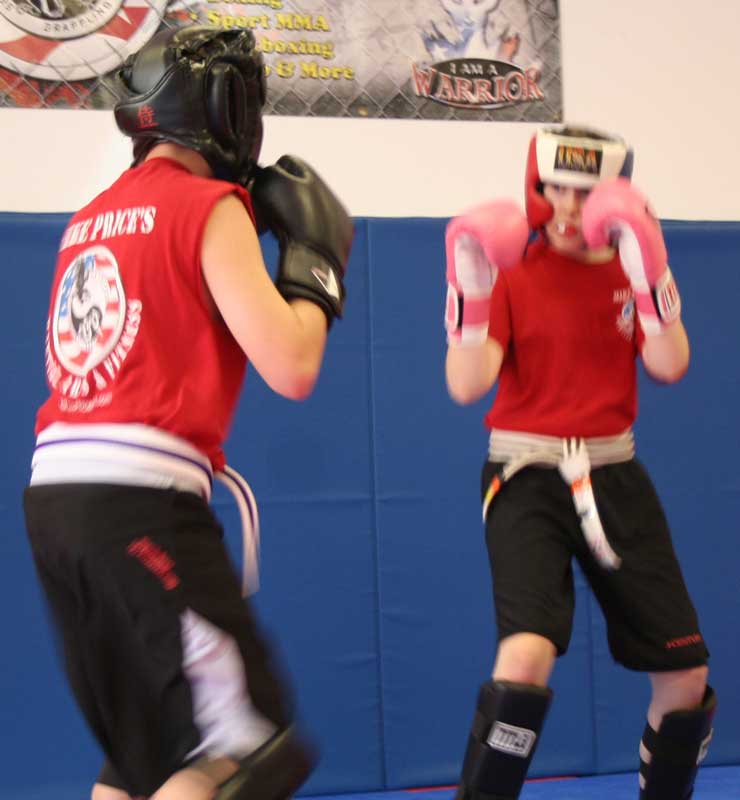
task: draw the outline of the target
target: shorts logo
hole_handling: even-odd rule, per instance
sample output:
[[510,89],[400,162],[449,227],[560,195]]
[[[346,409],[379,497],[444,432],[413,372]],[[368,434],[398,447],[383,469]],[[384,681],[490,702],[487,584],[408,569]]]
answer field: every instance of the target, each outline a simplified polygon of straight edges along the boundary
[[169,591],[177,587],[180,583],[179,577],[174,571],[175,562],[167,553],[153,542],[150,538],[145,536],[132,541],[127,548],[127,553],[141,562],[143,566],[158,578],[165,590]]
[[487,743],[491,748],[522,758],[526,758],[530,755],[537,736],[534,731],[500,722],[496,722],[487,739]]
[[125,318],[125,297],[116,260],[111,251],[102,246],[95,246],[78,255],[67,269],[61,281],[58,291],[52,323],[52,328],[55,352],[62,366],[74,375],[82,376],[101,363],[115,347],[123,329]]
[[668,641],[664,644],[666,649],[675,649],[699,644],[703,641],[701,635],[697,633],[681,637],[679,637]]

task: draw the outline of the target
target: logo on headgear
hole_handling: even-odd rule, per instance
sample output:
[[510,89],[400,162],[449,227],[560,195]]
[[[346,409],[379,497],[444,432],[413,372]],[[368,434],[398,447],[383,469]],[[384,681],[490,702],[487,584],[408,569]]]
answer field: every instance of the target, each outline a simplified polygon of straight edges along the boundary
[[599,176],[601,172],[602,156],[602,149],[588,148],[580,146],[563,145],[559,145],[556,150],[555,156],[554,169],[559,170],[565,170]]
[[139,128],[143,130],[156,127],[157,123],[155,119],[155,112],[151,105],[143,105],[138,111],[138,118]]

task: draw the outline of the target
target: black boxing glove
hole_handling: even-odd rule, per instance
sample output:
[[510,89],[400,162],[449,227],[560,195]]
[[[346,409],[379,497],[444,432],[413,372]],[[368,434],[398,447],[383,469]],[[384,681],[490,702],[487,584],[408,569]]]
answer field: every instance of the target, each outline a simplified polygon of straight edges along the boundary
[[308,164],[296,156],[284,155],[272,167],[256,168],[250,191],[257,218],[273,232],[280,244],[280,259],[275,283],[278,290],[287,300],[301,298],[314,302],[323,309],[330,327],[335,317],[341,317],[346,293],[343,282],[354,233],[354,226],[348,213],[334,193]]

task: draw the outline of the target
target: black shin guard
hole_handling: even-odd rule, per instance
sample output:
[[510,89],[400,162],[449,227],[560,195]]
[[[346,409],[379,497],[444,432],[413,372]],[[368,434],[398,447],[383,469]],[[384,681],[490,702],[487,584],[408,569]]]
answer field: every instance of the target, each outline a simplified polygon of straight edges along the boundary
[[712,734],[712,722],[716,707],[716,695],[708,686],[702,704],[696,709],[665,713],[657,734],[648,723],[645,728],[642,741],[644,748],[652,754],[649,764],[641,760],[640,773],[645,782],[640,794],[640,800],[688,800],[692,797],[695,780],[699,765],[705,757]]
[[238,771],[217,790],[214,800],[286,800],[292,796],[311,774],[318,760],[317,753],[313,746],[292,726],[278,732],[259,748],[241,761]]
[[482,685],[464,759],[459,788],[455,800],[514,800],[518,798],[537,744],[539,735],[552,698],[552,690],[531,685],[500,681],[489,681]]

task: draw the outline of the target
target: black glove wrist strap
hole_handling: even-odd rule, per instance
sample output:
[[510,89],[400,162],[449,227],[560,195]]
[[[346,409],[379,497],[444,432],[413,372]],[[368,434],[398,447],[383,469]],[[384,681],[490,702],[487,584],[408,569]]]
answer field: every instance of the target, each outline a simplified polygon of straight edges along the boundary
[[323,255],[312,248],[300,243],[289,240],[281,244],[280,262],[275,283],[278,290],[287,300],[301,298],[314,302],[325,311],[329,326],[335,317],[342,317],[345,293],[339,270]]

